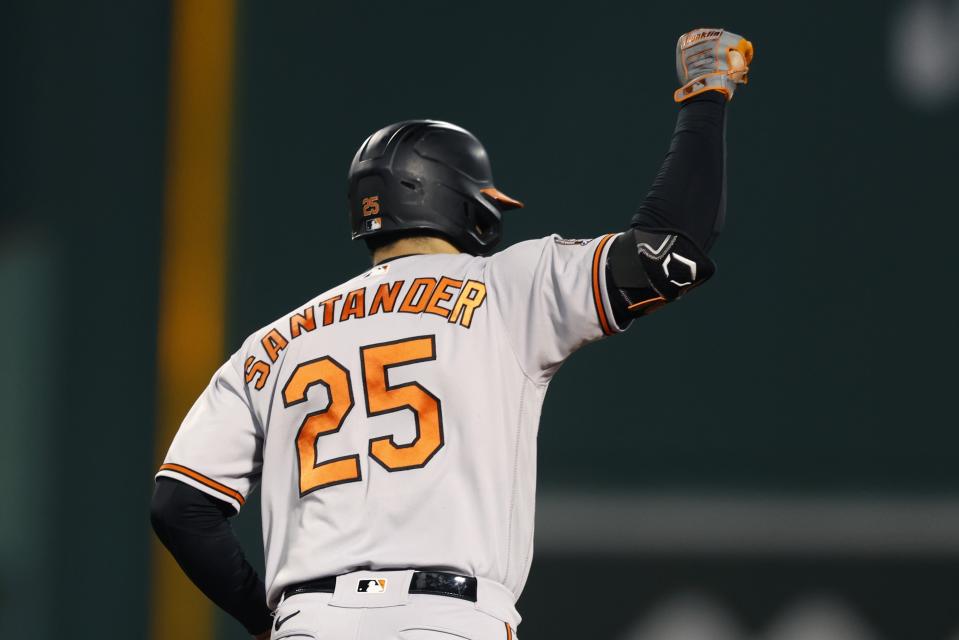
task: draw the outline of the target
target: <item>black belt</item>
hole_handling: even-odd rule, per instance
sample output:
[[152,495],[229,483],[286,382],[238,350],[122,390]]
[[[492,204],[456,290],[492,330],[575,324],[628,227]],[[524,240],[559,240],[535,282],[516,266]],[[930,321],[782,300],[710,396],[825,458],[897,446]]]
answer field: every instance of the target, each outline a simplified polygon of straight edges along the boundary
[[[475,602],[477,598],[477,578],[442,572],[414,571],[408,592],[412,594],[425,594],[445,596]],[[299,583],[286,588],[283,592],[284,598],[303,593],[334,593],[337,578],[333,576]]]

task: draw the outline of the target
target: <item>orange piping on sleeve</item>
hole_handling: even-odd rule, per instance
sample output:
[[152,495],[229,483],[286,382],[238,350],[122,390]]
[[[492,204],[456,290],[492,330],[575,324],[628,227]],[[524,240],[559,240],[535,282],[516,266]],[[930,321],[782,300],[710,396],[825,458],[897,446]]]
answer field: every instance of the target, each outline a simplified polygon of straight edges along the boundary
[[605,336],[609,336],[614,333],[609,323],[603,303],[600,279],[600,265],[603,252],[606,245],[615,234],[608,234],[600,240],[594,253],[592,269],[592,286],[594,301],[599,322]]
[[159,471],[172,471],[189,477],[237,501],[241,506],[245,503],[245,499],[239,492],[209,478],[187,467],[181,465],[168,463],[161,465]]

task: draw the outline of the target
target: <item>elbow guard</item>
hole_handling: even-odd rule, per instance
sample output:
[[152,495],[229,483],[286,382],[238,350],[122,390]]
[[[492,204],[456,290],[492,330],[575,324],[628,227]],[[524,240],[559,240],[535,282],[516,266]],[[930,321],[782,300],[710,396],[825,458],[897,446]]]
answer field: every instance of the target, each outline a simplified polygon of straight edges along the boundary
[[667,229],[657,230],[633,228],[614,239],[608,255],[607,264],[612,282],[622,295],[628,316],[638,317],[680,297],[688,291],[709,279],[715,272],[715,264],[692,240],[683,233]]

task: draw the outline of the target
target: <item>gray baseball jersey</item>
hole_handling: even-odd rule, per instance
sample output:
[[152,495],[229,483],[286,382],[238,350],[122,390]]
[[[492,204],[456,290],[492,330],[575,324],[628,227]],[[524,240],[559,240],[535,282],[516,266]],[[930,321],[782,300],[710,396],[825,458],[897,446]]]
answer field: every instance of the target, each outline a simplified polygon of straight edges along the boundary
[[158,474],[185,482],[240,509],[257,482],[261,484],[268,603],[275,607],[285,586],[358,569],[431,568],[476,576],[502,585],[517,599],[526,581],[532,555],[537,433],[542,402],[551,377],[570,354],[588,342],[619,331],[607,299],[604,268],[612,234],[592,240],[567,240],[554,236],[520,243],[490,257],[443,254],[415,255],[390,260],[328,291],[251,335],[218,371],[182,423]]

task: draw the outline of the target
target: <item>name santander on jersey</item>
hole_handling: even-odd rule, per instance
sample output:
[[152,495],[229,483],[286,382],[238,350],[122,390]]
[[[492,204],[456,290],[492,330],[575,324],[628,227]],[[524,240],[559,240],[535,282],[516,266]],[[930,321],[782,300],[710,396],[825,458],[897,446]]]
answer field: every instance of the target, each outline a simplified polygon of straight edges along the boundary
[[[475,280],[464,280],[442,276],[437,277],[418,277],[407,281],[402,279],[380,283],[375,289],[366,285],[340,294],[332,295],[289,316],[287,332],[279,328],[273,328],[259,340],[266,355],[260,359],[248,355],[244,366],[246,383],[253,382],[257,390],[262,389],[270,376],[272,363],[277,361],[282,351],[289,346],[290,341],[322,327],[381,314],[398,313],[436,315],[450,323],[467,329],[471,326],[474,313],[486,300],[487,290],[485,283]],[[375,267],[364,275],[363,279],[383,277],[389,273],[390,262]],[[316,324],[319,315],[320,325]]]

